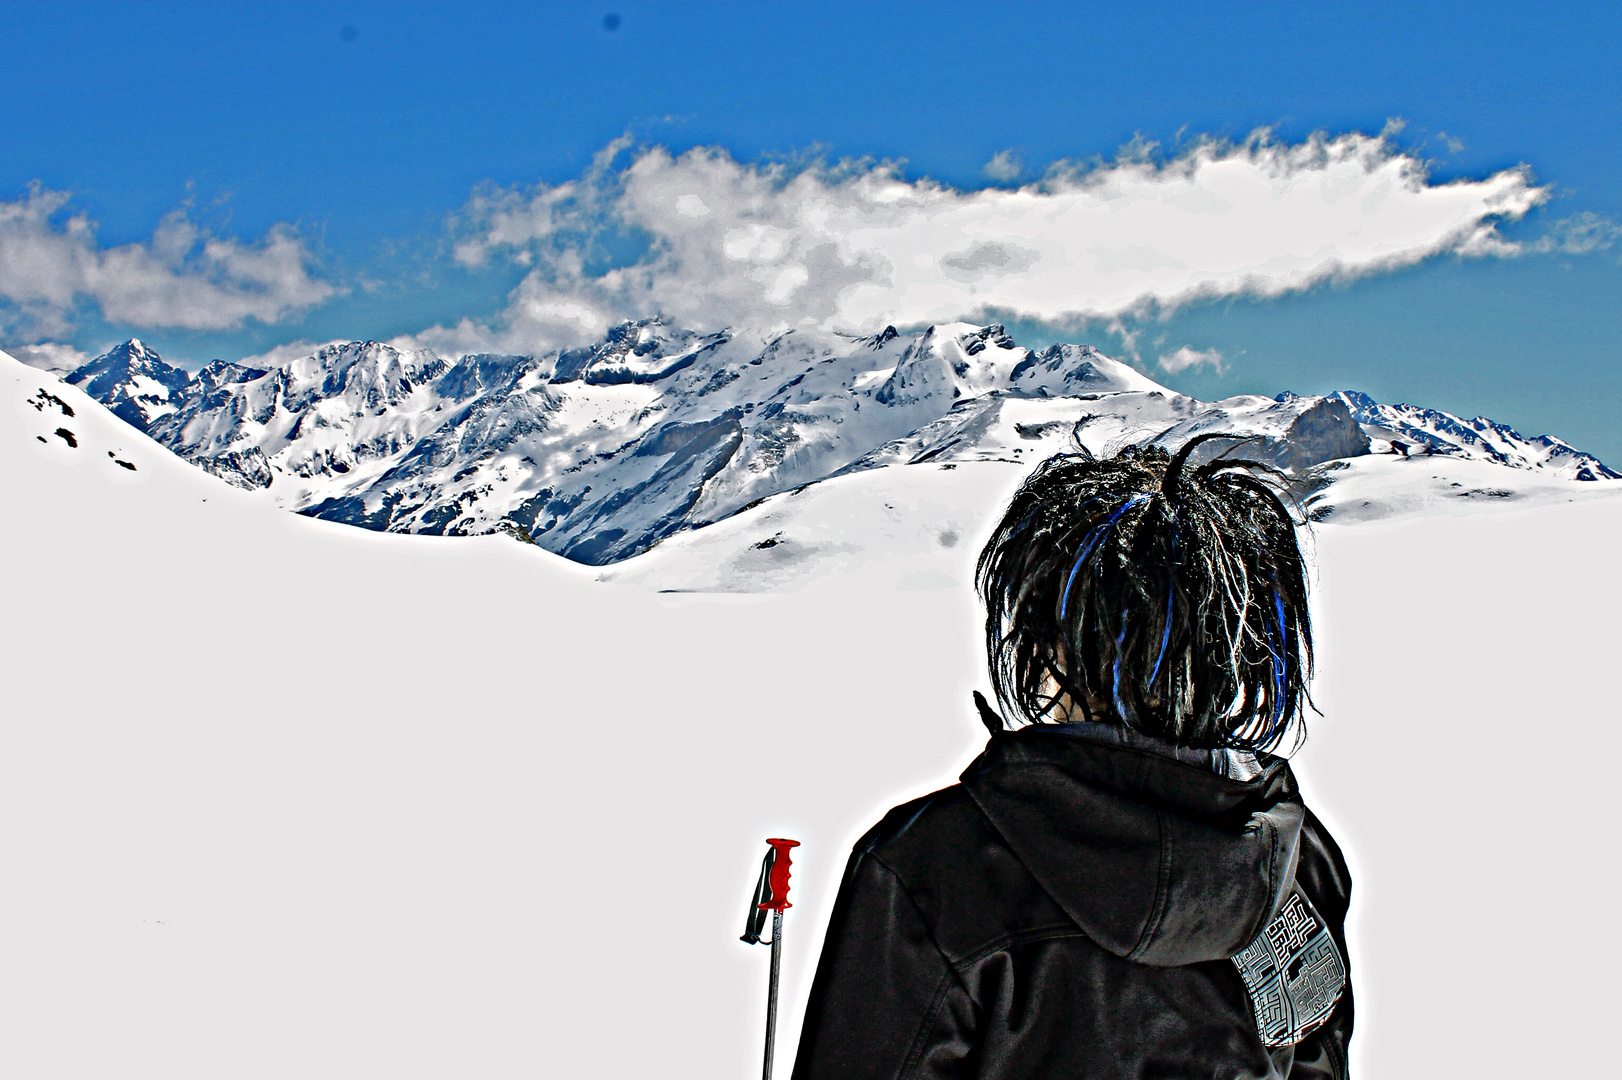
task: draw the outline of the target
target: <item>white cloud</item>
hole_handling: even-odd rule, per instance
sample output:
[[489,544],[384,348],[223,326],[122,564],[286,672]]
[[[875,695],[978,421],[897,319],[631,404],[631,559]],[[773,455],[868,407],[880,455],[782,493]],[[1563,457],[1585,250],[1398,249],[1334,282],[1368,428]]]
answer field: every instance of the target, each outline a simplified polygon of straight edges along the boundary
[[518,351],[538,352],[560,341],[597,335],[579,335],[572,333],[550,333],[544,329],[539,331],[526,320],[514,316],[504,333],[498,333],[465,317],[455,326],[434,326],[418,333],[397,336],[386,343],[402,351],[427,349],[443,357],[457,357],[469,354],[504,351],[508,342],[524,340],[534,343],[527,349]]
[[163,218],[150,241],[103,249],[97,241],[94,224],[82,212],[57,221],[69,202],[69,194],[35,186],[20,201],[0,201],[0,306],[0,319],[43,336],[63,336],[71,325],[74,310],[83,300],[95,303],[110,322],[146,328],[223,329],[238,327],[249,317],[273,324],[325,301],[337,293],[336,287],[311,275],[309,250],[290,227],[277,225],[253,245],[207,233],[179,209]]
[[312,356],[329,345],[345,344],[350,339],[337,339],[332,341],[317,343],[302,340],[275,346],[263,353],[243,357],[237,362],[244,366],[266,370],[283,367],[297,360]]
[[[455,257],[471,266],[502,258],[531,269],[495,323],[430,331],[516,352],[572,343],[623,317],[661,312],[687,325],[810,325],[857,331],[1002,313],[1053,322],[1170,308],[1197,298],[1244,293],[1269,296],[1407,265],[1436,254],[1509,255],[1522,249],[1498,236],[1497,221],[1518,219],[1548,195],[1518,168],[1473,181],[1430,184],[1422,161],[1401,152],[1385,137],[1354,134],[1280,145],[1262,131],[1240,145],[1201,140],[1172,160],[1159,161],[1143,146],[1107,163],[1055,165],[1041,180],[1013,189],[958,190],[929,180],[906,180],[897,163],[864,161],[803,165],[738,163],[720,149],[699,148],[675,157],[663,148],[645,149],[616,166],[626,141],[609,146],[583,178],[553,187],[481,191],[459,216]],[[643,254],[605,273],[587,268],[602,261],[605,238],[645,237]]]
[[[518,263],[528,265],[531,245],[563,233],[576,244],[602,228],[611,211],[613,164],[616,158],[632,145],[631,137],[625,134],[597,153],[586,173],[580,179],[551,187],[541,185],[527,192],[490,186],[477,190],[457,218],[467,228],[464,236],[453,248],[453,258],[468,267],[485,265],[493,251],[503,250]],[[708,209],[700,196],[692,200],[677,199],[676,214],[689,217],[703,217]]]
[[69,345],[51,342],[44,342],[28,346],[8,346],[5,351],[19,361],[41,370],[59,374],[65,374],[74,370],[92,358],[92,354],[82,352]]
[[1010,181],[1018,177],[1023,170],[1023,161],[1012,149],[1006,149],[994,155],[983,167],[982,171],[986,176],[999,181]]
[[1528,247],[1539,252],[1556,252],[1566,254],[1585,254],[1598,250],[1607,250],[1622,240],[1622,226],[1608,216],[1585,210],[1570,217],[1550,222],[1545,234]]
[[1183,346],[1171,353],[1161,355],[1158,362],[1161,369],[1173,375],[1193,367],[1208,366],[1220,375],[1224,368],[1222,353],[1216,349],[1204,350],[1196,350],[1188,346]]

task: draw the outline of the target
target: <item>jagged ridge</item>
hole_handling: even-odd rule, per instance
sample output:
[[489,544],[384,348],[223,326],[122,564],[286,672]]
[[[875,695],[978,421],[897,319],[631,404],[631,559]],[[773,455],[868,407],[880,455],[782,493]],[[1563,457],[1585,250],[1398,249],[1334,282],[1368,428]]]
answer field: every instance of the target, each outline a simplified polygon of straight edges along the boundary
[[538,356],[470,355],[456,361],[373,342],[346,342],[269,371],[216,361],[190,377],[133,339],[68,376],[126,420],[203,468],[244,488],[266,488],[298,512],[373,529],[455,535],[513,529],[574,560],[601,565],[641,552],[670,534],[725,518],[760,499],[841,473],[925,461],[979,460],[1034,461],[1079,439],[1094,450],[1153,438],[1172,443],[1208,430],[1258,435],[1248,452],[1293,470],[1370,451],[1370,438],[1423,429],[1444,451],[1585,478],[1618,475],[1557,440],[1528,441],[1497,424],[1488,431],[1427,410],[1392,412],[1361,395],[1238,397],[1210,404],[1176,394],[1088,346],[1062,344],[1035,351],[1018,346],[1000,325],[956,324],[860,337],[813,331],[695,333],[652,319],[618,325],[593,347]]

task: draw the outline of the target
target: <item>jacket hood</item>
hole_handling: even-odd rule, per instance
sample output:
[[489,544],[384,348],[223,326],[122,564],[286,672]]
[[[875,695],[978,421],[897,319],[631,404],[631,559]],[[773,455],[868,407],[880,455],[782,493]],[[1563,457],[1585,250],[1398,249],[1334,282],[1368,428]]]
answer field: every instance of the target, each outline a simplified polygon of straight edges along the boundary
[[967,792],[1042,887],[1092,941],[1119,957],[1153,966],[1173,966],[1230,957],[1248,945],[1281,907],[1294,879],[1304,808],[1287,761],[1263,756],[1261,773],[1248,781],[1230,779],[1175,755],[1175,749],[1132,733],[1101,740],[1066,727],[1034,726],[996,736],[960,778]]

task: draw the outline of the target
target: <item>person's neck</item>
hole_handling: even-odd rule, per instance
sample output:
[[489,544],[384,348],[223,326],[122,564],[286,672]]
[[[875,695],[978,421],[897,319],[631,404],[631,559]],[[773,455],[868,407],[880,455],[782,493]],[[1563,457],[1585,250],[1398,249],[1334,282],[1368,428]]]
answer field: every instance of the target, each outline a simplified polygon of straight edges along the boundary
[[1096,734],[1107,741],[1149,749],[1204,767],[1234,780],[1247,781],[1260,774],[1261,768],[1254,754],[1247,751],[1227,750],[1198,750],[1179,746],[1174,743],[1138,732],[1122,721],[1109,704],[1095,695],[1088,693],[1084,696],[1087,704],[1084,709],[1068,694],[1059,695],[1041,719],[1045,723],[1071,725],[1087,724],[1078,733]]
[[1068,694],[1060,694],[1041,718],[1042,722],[1065,723],[1092,722],[1110,724],[1121,724],[1120,720],[1111,705],[1095,695],[1085,693],[1085,708]]

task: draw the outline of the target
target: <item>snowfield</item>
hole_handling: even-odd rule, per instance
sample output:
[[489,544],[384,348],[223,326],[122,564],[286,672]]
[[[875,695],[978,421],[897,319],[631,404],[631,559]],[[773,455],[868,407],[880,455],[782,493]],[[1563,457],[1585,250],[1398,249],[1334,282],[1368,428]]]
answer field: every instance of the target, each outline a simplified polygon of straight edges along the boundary
[[[808,486],[609,566],[585,566],[504,535],[453,538],[373,532],[286,513],[270,491],[234,488],[173,455],[74,388],[0,354],[0,497],[7,508],[0,783],[0,1075],[29,1079],[758,1076],[768,952],[737,941],[766,836],[800,838],[786,935],[778,1066],[785,1076],[825,921],[850,844],[890,805],[952,782],[985,740],[969,695],[986,684],[969,569],[995,514],[1026,466],[990,460],[877,468]],[[1297,760],[1308,799],[1344,844],[1356,875],[1351,958],[1360,1014],[1353,1067],[1360,1078],[1594,1076],[1610,1071],[1609,988],[1622,954],[1605,899],[1618,887],[1612,771],[1622,752],[1615,692],[1622,481],[1569,481],[1483,462],[1372,455],[1352,462],[1313,529],[1322,716]]]

